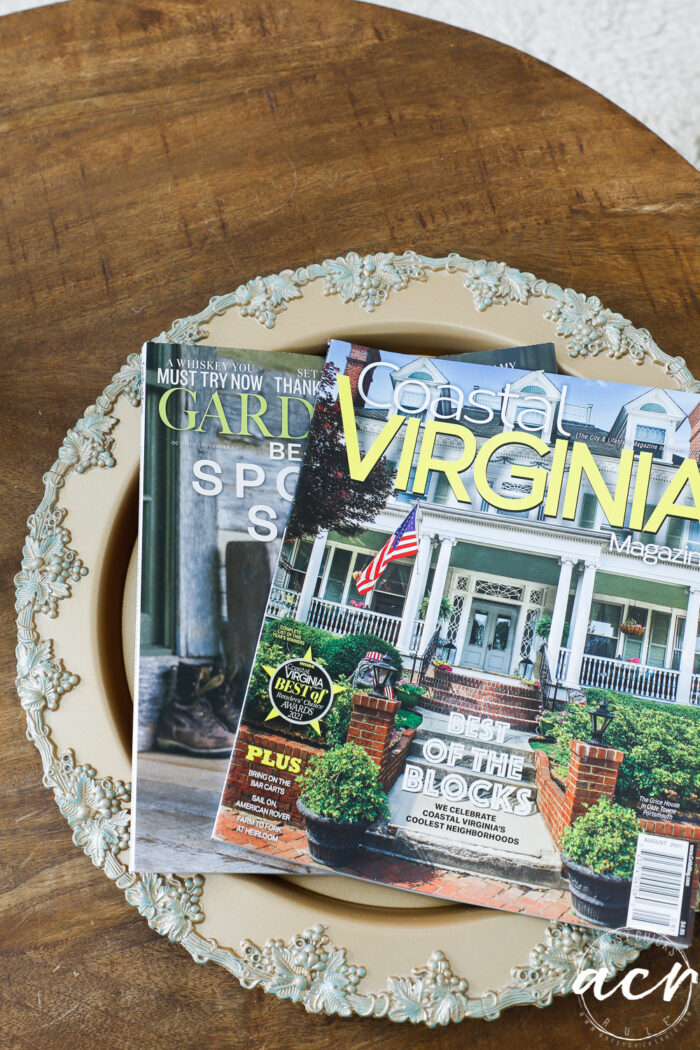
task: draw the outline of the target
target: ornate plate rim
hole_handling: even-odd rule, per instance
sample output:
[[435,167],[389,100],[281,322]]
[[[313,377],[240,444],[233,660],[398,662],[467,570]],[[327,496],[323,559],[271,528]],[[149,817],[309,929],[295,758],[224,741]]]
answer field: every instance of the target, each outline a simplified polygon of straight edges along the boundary
[[[99,775],[89,764],[77,764],[72,750],[58,754],[43,712],[55,709],[80,678],[65,667],[50,638],[42,637],[35,621],[39,612],[55,618],[60,602],[71,597],[74,585],[89,571],[71,545],[70,531],[62,524],[67,511],[60,506],[60,492],[69,476],[114,466],[114,407],[123,396],[135,407],[140,403],[140,355],[132,353],[104,391],[66,434],[54,465],[43,475],[44,493],[36,512],[28,517],[21,570],[15,577],[18,639],[16,687],[27,718],[27,735],[42,755],[43,779],[72,830],[74,843],[112,880],[156,932],[183,946],[197,963],[216,962],[233,974],[244,988],[260,987],[267,993],[302,1003],[308,1012],[342,1016],[382,1017],[435,1027],[470,1017],[493,1020],[508,1006],[529,1004],[543,1007],[571,991],[580,963],[592,957],[612,975],[636,958],[645,943],[553,921],[546,929],[544,941],[531,948],[527,965],[511,969],[511,983],[479,996],[469,997],[467,980],[455,974],[443,951],[435,950],[425,965],[405,976],[389,977],[385,990],[366,994],[358,991],[366,969],[347,960],[346,948],[332,945],[326,927],[320,923],[286,940],[270,939],[261,947],[244,940],[237,953],[201,936],[195,926],[205,917],[199,905],[206,877],[131,873],[118,857],[129,846],[131,784]],[[160,341],[196,342],[206,337],[206,323],[233,308],[269,329],[310,282],[323,279],[323,295],[338,295],[344,304],[355,303],[370,313],[414,280],[425,281],[435,272],[461,273],[479,312],[498,305],[524,304],[536,296],[552,302],[543,315],[566,342],[570,356],[629,356],[639,365],[647,358],[661,365],[683,390],[700,390],[683,358],[666,355],[645,329],[637,329],[621,315],[604,307],[596,296],[589,297],[499,263],[468,259],[455,253],[434,259],[410,251],[341,256],[316,264],[252,279],[227,295],[215,296],[201,312],[173,322]]]

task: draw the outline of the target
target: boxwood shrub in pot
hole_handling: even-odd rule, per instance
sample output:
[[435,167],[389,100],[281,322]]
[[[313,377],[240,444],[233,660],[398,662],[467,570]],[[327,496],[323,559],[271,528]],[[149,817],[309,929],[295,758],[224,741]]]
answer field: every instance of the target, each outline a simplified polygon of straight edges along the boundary
[[387,796],[379,784],[377,766],[363,749],[354,742],[349,742],[311,758],[305,772],[296,779],[303,791],[296,805],[305,820],[311,858],[320,863],[334,867],[343,867],[349,863],[367,828],[378,819],[388,815]]
[[607,927],[623,927],[626,922],[638,836],[643,828],[633,811],[607,799],[601,799],[583,814],[564,832],[561,842],[562,861],[568,874],[574,909],[580,917]]
[[407,681],[399,681],[394,687],[395,696],[400,701],[401,705],[404,710],[413,710],[421,701],[428,691],[422,686],[413,684]]

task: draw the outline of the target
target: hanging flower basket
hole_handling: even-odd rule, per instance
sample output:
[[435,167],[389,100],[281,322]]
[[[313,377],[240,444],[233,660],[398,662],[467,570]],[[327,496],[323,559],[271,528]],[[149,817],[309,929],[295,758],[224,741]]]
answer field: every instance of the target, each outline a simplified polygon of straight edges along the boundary
[[639,624],[634,621],[627,621],[621,625],[620,629],[624,634],[636,637],[643,637],[645,629],[643,625]]

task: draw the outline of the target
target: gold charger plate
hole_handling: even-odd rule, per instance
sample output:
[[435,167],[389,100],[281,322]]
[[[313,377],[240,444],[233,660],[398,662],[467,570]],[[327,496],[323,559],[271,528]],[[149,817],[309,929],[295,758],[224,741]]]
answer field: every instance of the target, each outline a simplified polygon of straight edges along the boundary
[[[517,915],[437,902],[340,878],[215,875],[139,875],[128,872],[131,702],[121,643],[133,650],[134,570],[127,571],[135,540],[139,433],[140,357],[133,355],[68,434],[44,480],[45,496],[31,519],[17,584],[18,690],[27,718],[28,734],[41,753],[46,784],[72,828],[74,843],[118,886],[156,932],[183,946],[197,962],[216,961],[243,984],[304,1005],[309,1012],[380,1017],[436,1025],[471,1017],[495,1018],[510,1004],[548,1005],[555,995],[568,994],[585,951],[604,961],[611,974],[635,957],[639,948],[611,934],[599,939],[589,930]],[[344,257],[254,280],[212,300],[198,315],[175,321],[162,340],[321,353],[329,337],[434,353],[553,341],[562,370],[576,375],[689,390],[699,388],[682,359],[666,356],[647,333],[591,298],[504,265],[451,255],[435,260],[409,252]]]

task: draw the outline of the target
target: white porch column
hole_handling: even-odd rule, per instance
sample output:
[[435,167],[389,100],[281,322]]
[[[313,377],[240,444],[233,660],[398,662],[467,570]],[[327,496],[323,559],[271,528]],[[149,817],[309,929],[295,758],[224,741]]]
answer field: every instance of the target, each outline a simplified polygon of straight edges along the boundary
[[586,561],[584,571],[579,584],[580,592],[576,621],[571,624],[569,646],[571,653],[566,678],[567,685],[578,686],[581,672],[581,668],[590,617],[590,612],[595,583],[597,563],[592,561]]
[[440,604],[444,594],[452,549],[457,541],[451,537],[440,537],[440,548],[432,584],[429,602],[425,618],[420,652],[424,651],[438,624]]
[[688,704],[690,700],[690,687],[696,649],[696,642],[698,630],[698,618],[700,614],[700,588],[691,588],[690,590],[685,621],[676,693],[676,702]]
[[574,599],[570,621],[571,624],[576,623],[580,601],[581,587],[581,577],[580,575],[576,578]]
[[561,566],[552,615],[551,626],[547,645],[552,673],[556,677],[556,673],[563,634],[572,574],[575,563],[574,558],[562,557],[560,560]]
[[420,604],[424,594],[430,565],[430,557],[433,535],[423,534],[419,542],[419,548],[415,561],[407,593],[402,616],[402,621],[397,640],[397,648],[404,653],[410,651],[414,623],[417,617]]
[[306,622],[310,609],[311,603],[318,578],[328,535],[328,530],[323,530],[318,533],[313,545],[300,595],[296,616],[301,622]]

